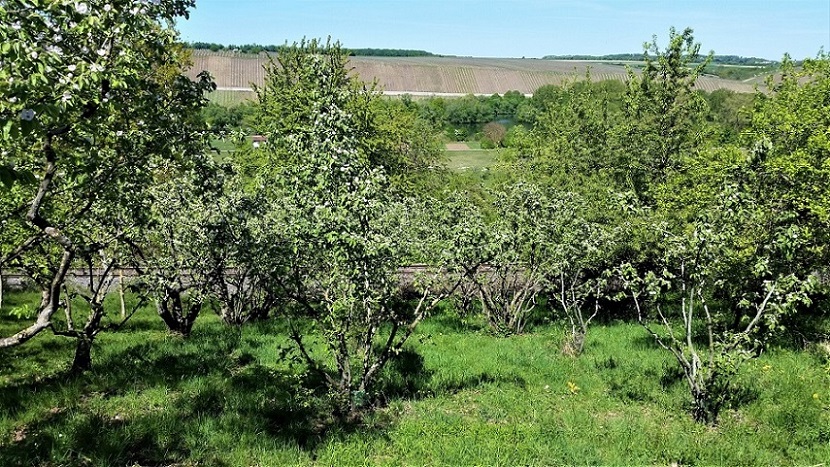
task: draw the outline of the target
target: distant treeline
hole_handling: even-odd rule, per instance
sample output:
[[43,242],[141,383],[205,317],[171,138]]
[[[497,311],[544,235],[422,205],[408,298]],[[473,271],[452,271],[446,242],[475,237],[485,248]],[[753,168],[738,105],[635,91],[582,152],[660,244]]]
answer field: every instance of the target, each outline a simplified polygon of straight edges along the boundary
[[[185,43],[186,46],[196,50],[227,51],[236,51],[240,53],[251,54],[257,54],[263,52],[277,52],[287,46],[283,45],[265,45],[255,44],[233,45],[227,45],[215,43],[199,42],[193,42],[191,43]],[[357,48],[355,49],[347,49],[350,56],[376,56],[399,57],[411,57],[436,56],[429,52],[421,50],[399,49],[371,48]]]
[[[552,60],[575,60],[598,61],[643,61],[643,53],[629,53],[627,54],[591,55],[552,55],[544,56],[543,59]],[[745,57],[734,55],[713,55],[712,64],[733,65],[768,65],[776,63],[770,60],[754,57]]]

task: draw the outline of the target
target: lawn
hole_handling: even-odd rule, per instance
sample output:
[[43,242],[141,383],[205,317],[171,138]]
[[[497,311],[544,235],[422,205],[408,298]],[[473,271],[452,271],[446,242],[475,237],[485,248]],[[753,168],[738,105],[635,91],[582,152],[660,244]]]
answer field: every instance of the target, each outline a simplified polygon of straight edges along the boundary
[[[0,370],[0,465],[368,465],[672,464],[815,465],[830,459],[830,368],[817,354],[780,347],[745,365],[736,396],[717,427],[694,424],[687,412],[687,390],[670,356],[657,347],[638,325],[613,320],[591,328],[583,357],[571,358],[559,352],[564,324],[539,320],[525,336],[499,337],[489,334],[476,319],[457,317],[449,307],[424,322],[400,356],[384,375],[377,410],[358,425],[343,425],[326,416],[312,378],[290,356],[290,347],[280,320],[234,328],[223,325],[213,313],[201,316],[188,340],[168,335],[150,307],[141,311],[122,332],[101,335],[93,352],[94,371],[76,378],[63,373],[72,356],[71,341],[45,334],[24,346],[2,351]],[[6,336],[21,324],[7,314],[10,308],[35,299],[36,295],[8,295],[0,316],[0,331]]]
[[452,145],[448,145],[445,154],[448,159],[448,167],[452,170],[463,170],[480,171],[488,169],[497,162],[498,150],[490,150],[480,149],[480,145],[476,142],[466,142],[464,143],[452,143]]
[[208,99],[212,102],[226,107],[230,107],[245,103],[249,103],[256,100],[256,94],[252,91],[222,90],[217,90],[207,94]]

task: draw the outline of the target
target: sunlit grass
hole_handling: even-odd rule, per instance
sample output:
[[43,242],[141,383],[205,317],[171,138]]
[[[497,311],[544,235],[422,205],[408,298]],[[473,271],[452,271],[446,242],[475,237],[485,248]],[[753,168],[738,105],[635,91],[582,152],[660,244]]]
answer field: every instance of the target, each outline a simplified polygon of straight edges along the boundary
[[487,169],[496,163],[498,159],[498,150],[470,149],[472,150],[452,151],[447,151],[446,156],[449,160],[447,166],[453,170],[466,170],[479,171]]
[[[80,377],[66,376],[72,354],[72,342],[45,334],[24,346],[2,351],[0,370],[0,465],[276,465],[317,463],[321,465],[385,464],[389,465],[646,464],[818,464],[830,458],[830,376],[823,362],[811,353],[775,348],[744,367],[736,398],[716,428],[695,424],[688,414],[688,393],[670,355],[658,348],[638,325],[620,322],[600,324],[590,329],[584,355],[575,359],[560,353],[563,324],[538,324],[523,336],[493,337],[476,318],[461,320],[448,309],[424,322],[397,361],[390,365],[380,384],[377,410],[358,425],[341,425],[325,415],[323,399],[303,366],[285,357],[290,345],[280,320],[235,328],[224,326],[213,313],[202,315],[189,339],[169,336],[149,306],[120,333],[103,333],[93,349],[93,371]],[[6,335],[22,323],[7,317],[4,304],[0,329]],[[18,304],[37,296],[10,294],[6,303]]]

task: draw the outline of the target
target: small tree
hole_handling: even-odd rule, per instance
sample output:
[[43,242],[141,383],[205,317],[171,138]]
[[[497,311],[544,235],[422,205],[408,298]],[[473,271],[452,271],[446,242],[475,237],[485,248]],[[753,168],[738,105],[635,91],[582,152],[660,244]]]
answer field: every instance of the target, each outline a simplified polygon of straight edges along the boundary
[[[809,302],[808,293],[812,286],[813,277],[801,279],[792,274],[779,275],[763,280],[758,295],[741,297],[741,306],[754,310],[738,330],[730,331],[726,326],[723,305],[714,301],[712,293],[723,279],[723,264],[735,250],[737,228],[753,221],[753,206],[731,187],[723,192],[721,204],[696,222],[692,231],[684,235],[666,233],[666,250],[662,267],[642,274],[629,264],[620,268],[620,278],[637,311],[638,320],[661,347],[671,352],[680,366],[692,397],[692,416],[698,422],[715,424],[721,410],[734,390],[735,378],[743,362],[758,355],[772,331],[776,330],[781,317],[792,310],[795,304]],[[759,258],[752,272],[761,277],[768,265],[768,258]],[[770,244],[769,251],[788,246],[779,244]],[[704,343],[698,344],[698,334],[704,335]],[[679,315],[680,323],[672,322]]]
[[549,257],[544,271],[549,306],[558,305],[570,324],[569,337],[562,348],[565,354],[576,356],[582,354],[589,325],[600,312],[602,299],[606,298],[609,278],[608,266],[614,254],[615,244],[620,238],[618,229],[588,219],[589,206],[580,196],[570,193],[559,193],[552,196],[551,220],[546,233],[546,250]]
[[420,250],[424,255],[420,262],[440,266],[440,274],[444,276],[447,284],[458,284],[452,297],[459,315],[466,315],[472,312],[479,297],[479,283],[477,279],[480,272],[493,255],[491,237],[492,232],[484,217],[482,210],[463,193],[454,191],[446,194],[443,199],[426,201],[426,205],[435,208],[419,217],[423,220],[411,228],[414,238],[421,239]]
[[[75,339],[76,347],[70,371],[76,375],[92,369],[92,349],[95,340],[100,333],[106,330],[114,331],[122,327],[145,303],[143,296],[134,304],[128,313],[125,307],[123,314],[107,313],[104,302],[107,296],[112,290],[116,281],[115,271],[119,268],[118,257],[126,255],[108,256],[112,251],[101,250],[98,257],[83,255],[85,279],[81,285],[76,280],[64,285],[64,299],[65,323],[52,323],[53,334]],[[72,307],[72,301],[77,298],[83,300],[89,309],[82,325],[76,327],[78,309]]]
[[548,260],[546,248],[545,223],[550,221],[550,201],[540,188],[532,184],[519,183],[509,186],[506,190],[496,193],[495,210],[495,220],[487,226],[485,244],[480,247],[486,254],[485,258],[475,270],[469,270],[468,275],[475,281],[484,313],[493,330],[500,333],[521,333],[527,323],[530,313],[536,305],[536,299],[544,281],[543,269]]
[[142,284],[155,300],[158,314],[171,332],[185,337],[190,335],[193,325],[210,293],[209,276],[213,266],[211,260],[213,250],[225,248],[223,244],[211,243],[213,232],[212,218],[217,214],[216,206],[221,203],[224,187],[222,170],[207,156],[193,159],[191,166],[160,181],[152,187],[151,221],[147,227],[145,241],[140,244],[133,244],[133,264],[141,274]]
[[[287,316],[290,336],[303,360],[323,378],[336,404],[336,412],[347,420],[356,417],[371,399],[376,380],[388,361],[398,354],[421,320],[449,291],[431,286],[428,276],[412,284],[417,294],[413,302],[401,300],[398,268],[410,255],[410,237],[400,225],[412,213],[390,197],[388,176],[367,138],[372,137],[364,118],[378,95],[345,74],[345,56],[338,44],[322,46],[313,41],[285,48],[278,58],[283,67],[270,69],[265,88],[258,90],[263,112],[269,112],[267,162],[260,174],[269,208],[256,227],[258,249],[261,268],[268,271],[280,293],[293,303]],[[308,328],[316,329],[323,343],[323,352],[317,353]],[[287,108],[283,104],[296,101],[298,105]],[[283,108],[287,113],[272,113]]]
[[213,87],[205,73],[196,84],[181,74],[180,50],[175,49],[176,32],[169,26],[194,4],[189,0],[119,1],[106,8],[84,2],[27,2],[12,0],[0,4],[0,118],[4,125],[0,134],[0,171],[4,180],[0,217],[12,225],[13,238],[3,237],[4,247],[0,267],[18,267],[30,273],[42,290],[35,322],[13,335],[0,339],[0,348],[21,344],[53,325],[52,317],[62,306],[62,293],[68,273],[77,260],[99,256],[100,245],[126,242],[146,220],[146,188],[157,174],[154,168],[202,152],[204,140],[197,114],[204,103],[203,92]]
[[482,130],[483,137],[487,139],[495,147],[501,147],[506,135],[507,131],[504,125],[497,122],[490,122],[485,124]]
[[615,126],[613,139],[620,145],[615,149],[617,178],[643,200],[650,201],[649,190],[663,181],[670,171],[679,167],[684,157],[697,151],[704,145],[706,101],[695,89],[696,81],[711,60],[711,53],[706,57],[700,57],[700,44],[694,42],[693,31],[689,28],[678,34],[672,27],[669,32],[669,42],[665,49],[660,49],[655,38],[652,42],[644,44],[644,58],[645,64],[640,75],[628,70],[628,89],[624,99],[622,124]]

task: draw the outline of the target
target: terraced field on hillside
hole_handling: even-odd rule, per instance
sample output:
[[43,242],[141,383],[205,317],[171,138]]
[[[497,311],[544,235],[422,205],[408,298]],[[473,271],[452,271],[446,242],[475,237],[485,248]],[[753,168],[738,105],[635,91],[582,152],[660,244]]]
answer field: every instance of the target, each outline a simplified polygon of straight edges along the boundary
[[[588,67],[593,80],[616,79],[625,80],[627,75],[624,65],[601,62],[565,61],[530,59],[471,58],[460,57],[352,57],[350,61],[353,71],[365,81],[377,80],[384,90],[402,92],[461,93],[485,94],[502,93],[510,90],[531,93],[544,84],[560,84],[577,79],[583,79]],[[262,85],[265,75],[263,67],[268,61],[268,54],[251,55],[195,50],[193,56],[194,65],[189,72],[194,76],[203,69],[211,72],[220,88],[248,88],[253,84]],[[755,88],[753,84],[707,76],[699,79],[698,88],[708,91],[724,88],[739,92],[753,92]]]

